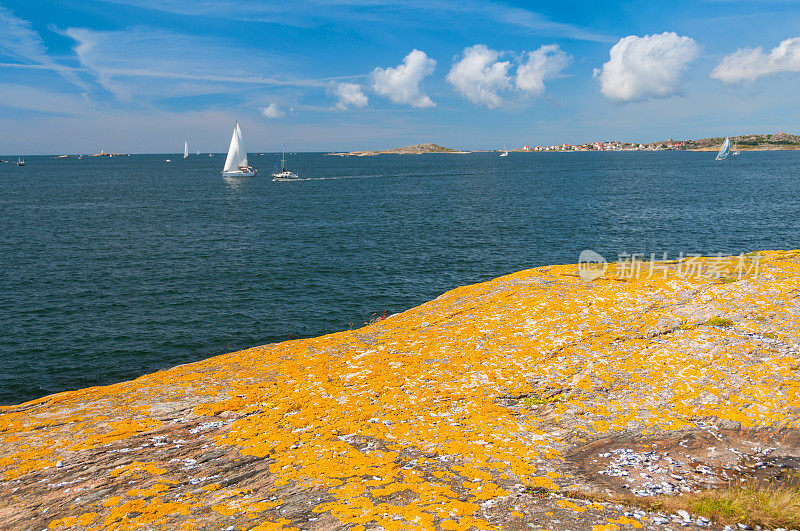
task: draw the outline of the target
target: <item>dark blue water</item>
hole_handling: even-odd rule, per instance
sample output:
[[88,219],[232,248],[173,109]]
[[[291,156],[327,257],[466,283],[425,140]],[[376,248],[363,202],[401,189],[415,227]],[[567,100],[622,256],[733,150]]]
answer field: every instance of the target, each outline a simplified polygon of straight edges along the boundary
[[[800,152],[748,153],[719,164],[711,153],[513,153],[505,159],[493,154],[402,156],[345,158],[306,154],[289,157],[293,166],[311,180],[273,183],[266,177],[225,181],[218,173],[223,157],[194,156],[167,164],[163,155],[57,160],[47,157],[27,157],[28,167],[0,163],[0,404],[16,403],[54,392],[128,379],[154,370],[242,348],[295,337],[307,337],[363,325],[373,313],[402,311],[456,287],[543,264],[576,262],[581,249],[592,248],[613,259],[621,252],[741,253],[755,249],[800,248]],[[251,156],[251,163],[268,174],[275,157]]]

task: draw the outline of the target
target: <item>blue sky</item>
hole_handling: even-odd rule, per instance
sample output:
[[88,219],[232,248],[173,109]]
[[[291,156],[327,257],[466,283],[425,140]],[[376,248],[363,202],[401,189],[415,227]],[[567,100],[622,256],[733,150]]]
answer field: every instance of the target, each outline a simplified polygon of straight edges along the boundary
[[0,115],[1,153],[178,152],[187,138],[192,149],[225,151],[234,118],[240,121],[250,151],[276,151],[283,139],[296,152],[388,147],[430,141],[458,148],[492,148],[606,139],[649,140],[800,130],[800,1],[677,0],[672,2],[481,2],[473,0],[326,0],[287,2],[244,0],[0,0]]

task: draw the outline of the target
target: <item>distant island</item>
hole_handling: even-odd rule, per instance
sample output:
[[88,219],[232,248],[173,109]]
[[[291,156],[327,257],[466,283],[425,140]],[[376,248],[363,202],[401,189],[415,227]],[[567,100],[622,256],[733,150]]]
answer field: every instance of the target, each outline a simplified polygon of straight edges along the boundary
[[416,154],[439,153],[457,154],[472,153],[469,151],[461,151],[445,147],[432,143],[423,143],[402,147],[376,151],[358,151],[335,153],[328,153],[325,155],[334,156],[373,156],[383,154]]
[[127,156],[127,154],[115,153],[107,153],[102,150],[100,151],[102,152],[95,154],[89,156],[96,157],[110,157],[123,156]]

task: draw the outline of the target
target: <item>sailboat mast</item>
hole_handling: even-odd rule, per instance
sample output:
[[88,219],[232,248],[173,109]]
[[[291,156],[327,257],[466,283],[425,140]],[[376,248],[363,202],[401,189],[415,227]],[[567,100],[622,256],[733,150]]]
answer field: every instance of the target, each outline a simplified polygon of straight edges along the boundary
[[281,166],[281,170],[284,171],[285,169],[285,142],[283,142],[282,145],[282,151]]

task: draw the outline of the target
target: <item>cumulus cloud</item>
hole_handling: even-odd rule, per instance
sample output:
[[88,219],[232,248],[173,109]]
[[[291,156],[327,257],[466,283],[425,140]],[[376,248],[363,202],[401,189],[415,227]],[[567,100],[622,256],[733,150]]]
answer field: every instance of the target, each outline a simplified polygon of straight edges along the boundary
[[761,47],[741,49],[730,55],[726,56],[718,66],[711,72],[710,77],[726,83],[733,83],[745,81],[753,81],[759,77],[785,72],[800,72],[800,36],[782,41],[778,46],[773,48],[766,54]]
[[437,62],[430,58],[422,51],[414,49],[403,59],[403,63],[395,67],[385,68],[375,68],[369,77],[373,91],[397,103],[406,104],[419,108],[436,106],[434,102],[420,90],[420,84],[423,79],[433,73]]
[[619,102],[641,101],[653,98],[667,98],[680,92],[681,75],[687,64],[695,59],[699,52],[699,46],[692,38],[678,35],[673,32],[665,32],[661,34],[623,37],[610,49],[610,60],[603,65],[602,69],[595,69],[594,76],[600,79],[602,94],[612,100]]
[[493,50],[482,44],[478,44],[464,49],[461,59],[454,64],[446,77],[447,81],[462,95],[473,103],[485,105],[490,108],[496,108],[502,103],[502,99],[498,92],[507,89],[510,84],[508,73],[511,63],[507,61],[499,62],[500,52]]
[[267,118],[272,119],[276,119],[281,118],[285,116],[285,112],[275,103],[271,103],[269,106],[261,108],[261,113]]
[[538,49],[523,55],[523,61],[518,67],[516,72],[515,85],[517,89],[529,95],[540,96],[544,93],[545,88],[544,81],[553,78],[562,72],[571,61],[571,57],[556,44],[542,46]]
[[345,82],[336,84],[332,88],[332,93],[336,100],[335,109],[345,110],[352,107],[365,107],[368,103],[368,98],[365,94],[361,85],[354,83],[348,83]]

